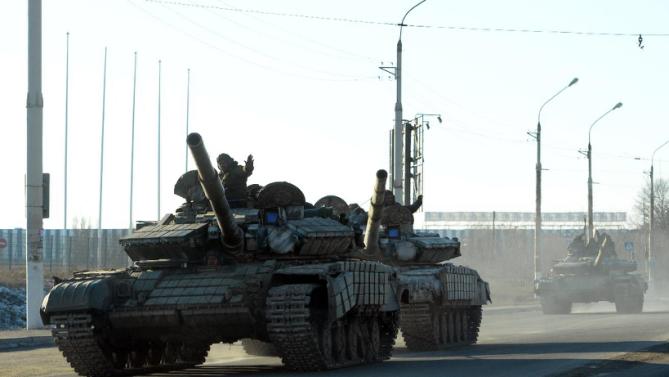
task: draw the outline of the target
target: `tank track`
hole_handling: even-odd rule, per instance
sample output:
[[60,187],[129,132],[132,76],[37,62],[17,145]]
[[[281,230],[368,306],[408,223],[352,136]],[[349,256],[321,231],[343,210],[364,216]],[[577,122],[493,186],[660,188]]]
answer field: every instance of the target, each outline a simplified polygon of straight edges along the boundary
[[400,325],[405,343],[408,349],[412,351],[430,351],[442,349],[458,345],[475,344],[478,340],[478,335],[482,317],[482,306],[445,307],[427,303],[420,304],[402,304],[400,312],[401,316]]
[[78,375],[94,377],[103,377],[140,374],[152,372],[177,370],[203,363],[208,352],[209,344],[182,344],[157,342],[153,343],[146,342],[127,348],[114,348],[103,335],[102,327],[91,314],[83,313],[54,316],[49,320],[54,326],[52,334],[59,349]]
[[285,366],[290,369],[300,371],[315,371],[380,361],[389,357],[392,346],[388,338],[390,334],[396,334],[398,328],[389,321],[382,321],[381,312],[351,313],[338,320],[332,320],[327,317],[327,309],[318,308],[319,299],[316,295],[319,286],[314,284],[290,284],[270,288],[267,299],[267,327],[270,339],[279,353]]

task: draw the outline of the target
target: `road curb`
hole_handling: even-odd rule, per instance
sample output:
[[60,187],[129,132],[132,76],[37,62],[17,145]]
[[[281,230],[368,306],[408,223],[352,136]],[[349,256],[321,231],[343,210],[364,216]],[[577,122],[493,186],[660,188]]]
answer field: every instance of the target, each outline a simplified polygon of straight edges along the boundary
[[50,336],[30,336],[32,337],[10,338],[4,339],[0,339],[0,352],[6,352],[24,348],[28,348],[49,347],[55,346],[54,339]]

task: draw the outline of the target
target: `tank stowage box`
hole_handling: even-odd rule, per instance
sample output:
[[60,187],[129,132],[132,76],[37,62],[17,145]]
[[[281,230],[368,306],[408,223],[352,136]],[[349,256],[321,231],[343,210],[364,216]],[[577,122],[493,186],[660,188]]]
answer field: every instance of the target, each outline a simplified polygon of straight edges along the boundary
[[544,314],[570,314],[573,302],[584,303],[602,301],[614,302],[617,313],[639,313],[643,310],[644,294],[647,289],[647,282],[636,272],[637,266],[635,261],[619,259],[615,251],[615,246],[610,236],[605,233],[597,231],[589,241],[585,242],[585,234],[578,235],[568,247],[569,254],[565,259],[554,264],[547,277],[536,282],[535,291],[540,298]]
[[221,183],[210,161],[199,134],[188,135],[188,144],[199,170],[182,176],[176,188],[188,200],[177,211],[154,223],[147,223],[120,241],[134,265],[124,270],[80,272],[56,285],[45,298],[41,310],[43,322],[54,326],[53,333],[57,345],[78,374],[88,376],[102,376],[143,373],[154,368],[164,371],[203,363],[211,344],[249,339],[271,345],[288,368],[295,370],[321,370],[389,359],[398,325],[397,274],[392,267],[376,261],[362,260],[362,242],[356,242],[352,228],[335,219],[305,213],[305,197],[298,188],[286,181],[267,184],[257,195],[254,208],[230,208]]

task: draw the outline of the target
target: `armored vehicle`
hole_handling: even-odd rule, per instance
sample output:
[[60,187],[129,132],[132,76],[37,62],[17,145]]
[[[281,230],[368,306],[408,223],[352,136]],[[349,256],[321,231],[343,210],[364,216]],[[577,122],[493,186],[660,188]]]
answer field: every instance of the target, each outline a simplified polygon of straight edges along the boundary
[[617,256],[614,243],[609,235],[603,232],[595,231],[594,235],[589,241],[585,241],[585,233],[578,236],[568,245],[568,257],[554,264],[547,277],[539,280],[535,286],[535,293],[539,296],[544,314],[570,314],[574,302],[584,303],[602,301],[614,302],[617,313],[639,313],[643,310],[644,294],[647,289],[647,282],[636,272],[637,266],[635,261],[621,259]]
[[101,376],[142,373],[156,368],[165,371],[203,363],[211,344],[250,338],[273,345],[286,367],[295,370],[321,370],[389,359],[400,306],[396,299],[397,275],[391,267],[375,261],[365,260],[350,228],[331,218],[308,215],[304,210],[304,194],[295,186],[286,182],[275,182],[264,186],[257,195],[256,208],[230,208],[222,185],[212,165],[199,134],[191,133],[186,140],[197,165],[197,173],[188,173],[178,181],[175,190],[187,200],[177,211],[154,223],[146,223],[120,241],[134,265],[122,270],[81,272],[55,286],[45,298],[41,310],[43,323],[52,325],[55,342],[77,373],[88,376]]
[[365,238],[366,252],[373,258],[395,267],[399,275],[398,299],[401,305],[400,316],[400,326],[407,348],[416,351],[436,350],[455,345],[476,343],[482,318],[482,306],[490,301],[490,291],[488,283],[483,280],[475,270],[467,267],[454,265],[446,261],[460,256],[460,244],[457,238],[440,237],[437,233],[418,233],[413,230],[413,209],[418,206],[403,206],[396,203],[393,196],[381,186],[377,185],[371,199],[370,212],[362,217],[358,212],[360,207],[352,206],[348,217],[352,223],[358,218],[366,219]]

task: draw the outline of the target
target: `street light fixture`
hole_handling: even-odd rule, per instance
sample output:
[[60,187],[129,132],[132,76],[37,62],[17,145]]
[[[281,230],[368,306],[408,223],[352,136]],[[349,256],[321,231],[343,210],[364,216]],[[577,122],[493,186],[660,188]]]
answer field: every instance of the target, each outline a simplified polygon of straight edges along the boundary
[[536,281],[541,278],[539,250],[541,249],[541,173],[542,169],[541,164],[541,113],[544,107],[561,93],[578,82],[578,78],[574,78],[568,85],[564,87],[542,104],[539,110],[538,115],[537,129],[536,133],[528,133],[532,136],[536,138],[537,144],[536,184],[536,202],[535,225],[534,263],[534,280]]
[[654,260],[653,247],[654,237],[653,233],[654,211],[654,157],[657,151],[666,145],[669,144],[669,140],[667,140],[653,151],[651,158],[651,164],[649,176],[650,176],[650,206],[649,217],[648,240],[648,278],[649,284],[651,288],[654,280]]
[[402,44],[401,39],[403,26],[406,26],[404,22],[409,13],[427,0],[421,0],[407,11],[399,24],[400,27],[396,53],[397,55],[397,67],[380,67],[381,69],[394,75],[396,82],[396,91],[395,120],[393,134],[392,161],[392,180],[393,192],[396,198],[403,198],[402,165],[402,153],[403,149],[402,130],[403,110],[401,100],[402,54]]
[[603,114],[592,123],[589,129],[588,138],[588,148],[587,152],[588,164],[588,228],[588,233],[585,238],[589,241],[593,234],[594,230],[593,215],[593,204],[592,181],[592,162],[591,131],[595,124],[596,124],[609,113],[623,106],[622,102],[620,102]]

